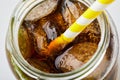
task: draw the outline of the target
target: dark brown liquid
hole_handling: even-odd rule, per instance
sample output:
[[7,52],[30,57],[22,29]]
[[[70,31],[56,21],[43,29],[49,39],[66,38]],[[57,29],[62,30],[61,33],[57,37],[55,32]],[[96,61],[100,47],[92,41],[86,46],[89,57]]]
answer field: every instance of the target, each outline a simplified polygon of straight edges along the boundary
[[[48,58],[44,55],[43,55],[42,51],[44,51],[52,40],[53,40],[61,34],[82,14],[87,8],[85,5],[77,1],[71,0],[59,0],[57,8],[51,13],[50,14],[43,17],[38,20],[32,21],[28,20],[24,20],[22,25],[19,31],[19,44],[21,52],[23,56],[30,64],[36,68],[40,69],[42,71],[50,73],[60,73],[65,72],[57,69],[56,68],[54,62],[55,58],[66,51],[67,50],[71,47],[74,47],[74,50],[71,50],[71,54],[73,51],[75,55],[76,54],[75,51],[76,50],[74,46],[76,46],[77,45],[77,48],[81,47],[81,44],[80,46],[78,45],[76,44],[92,43],[98,45],[98,44],[100,40],[100,36],[101,34],[99,25],[97,20],[95,20],[82,32],[81,32],[79,36],[77,36],[75,40],[69,44],[62,50],[54,55],[52,58]],[[83,62],[87,62],[91,57],[95,51],[96,50],[91,51],[92,53],[86,57],[87,56],[82,55],[83,59]],[[84,46],[83,48],[85,49],[82,49],[83,51],[87,49]],[[97,46],[96,47],[97,49]]]

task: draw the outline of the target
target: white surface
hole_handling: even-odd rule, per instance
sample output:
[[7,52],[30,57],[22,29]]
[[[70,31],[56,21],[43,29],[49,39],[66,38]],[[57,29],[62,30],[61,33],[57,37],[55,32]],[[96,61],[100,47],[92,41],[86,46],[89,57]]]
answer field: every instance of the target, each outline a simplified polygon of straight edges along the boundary
[[[13,74],[10,69],[6,58],[5,47],[5,38],[9,22],[10,18],[11,15],[14,9],[16,4],[17,4],[18,0],[2,0],[0,3],[0,80],[16,80]],[[116,26],[117,26],[117,30],[120,35],[120,0],[116,0],[116,2],[115,2],[107,8],[109,11],[114,21]],[[118,80],[120,80],[120,78],[119,76]],[[119,38],[120,40],[120,36],[119,34]],[[119,58],[120,60],[120,55]],[[120,73],[119,75],[120,77]],[[119,63],[120,65],[120,62]],[[120,71],[120,68],[119,69]]]

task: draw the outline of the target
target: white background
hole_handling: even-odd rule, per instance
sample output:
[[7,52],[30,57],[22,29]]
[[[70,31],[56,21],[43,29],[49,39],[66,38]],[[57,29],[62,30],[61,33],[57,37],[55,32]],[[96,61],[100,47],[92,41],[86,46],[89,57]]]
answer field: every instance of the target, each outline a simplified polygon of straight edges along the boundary
[[[16,4],[17,4],[19,0],[0,0],[0,80],[16,80],[13,74],[10,69],[6,58],[5,47],[5,38],[9,22],[10,18],[11,15],[14,9]],[[115,2],[107,8],[107,9],[111,15],[114,21],[117,28],[118,34],[119,34],[120,34],[120,0],[116,0],[116,2]],[[120,35],[119,35],[119,39],[120,39]],[[119,72],[119,76],[120,76],[120,73]],[[118,79],[119,80],[120,80],[120,77]],[[119,58],[120,60],[120,55]],[[120,61],[119,62],[120,64]],[[119,69],[120,71],[120,68]]]

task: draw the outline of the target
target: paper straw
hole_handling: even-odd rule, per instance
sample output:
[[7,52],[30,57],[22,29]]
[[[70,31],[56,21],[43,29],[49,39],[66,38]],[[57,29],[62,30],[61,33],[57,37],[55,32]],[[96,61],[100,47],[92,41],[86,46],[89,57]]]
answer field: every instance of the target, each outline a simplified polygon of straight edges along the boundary
[[97,0],[82,14],[66,31],[62,34],[62,35],[58,37],[49,44],[48,48],[48,52],[52,52],[56,50],[60,49],[61,45],[63,48],[64,46],[65,45],[73,41],[77,35],[78,36],[80,33],[81,32],[88,26],[86,25],[88,25],[103,11],[107,6],[111,4],[114,0]]

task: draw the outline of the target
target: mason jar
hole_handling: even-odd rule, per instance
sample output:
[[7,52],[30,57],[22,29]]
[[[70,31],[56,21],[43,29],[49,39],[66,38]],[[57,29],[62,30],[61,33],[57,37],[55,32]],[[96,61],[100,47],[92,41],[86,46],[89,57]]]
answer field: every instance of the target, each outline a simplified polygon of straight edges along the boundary
[[[117,80],[117,75],[118,75],[117,71],[118,67],[117,59],[119,50],[119,47],[118,42],[119,44],[116,28],[112,19],[106,9],[97,19],[99,23],[101,32],[101,35],[97,50],[89,61],[81,67],[72,71],[64,73],[47,73],[36,68],[30,65],[21,54],[22,54],[20,49],[18,40],[19,34],[19,30],[22,23],[26,15],[33,9],[38,5],[48,0],[23,0],[17,5],[15,10],[14,11],[10,21],[10,23],[7,34],[6,39],[6,52],[8,60],[8,61],[13,72],[16,77],[16,79],[21,80],[39,80],[43,79],[48,80],[104,80]],[[95,1],[93,0],[76,0],[79,1],[87,6],[89,6]],[[25,45],[28,47],[29,47],[29,45]]]

